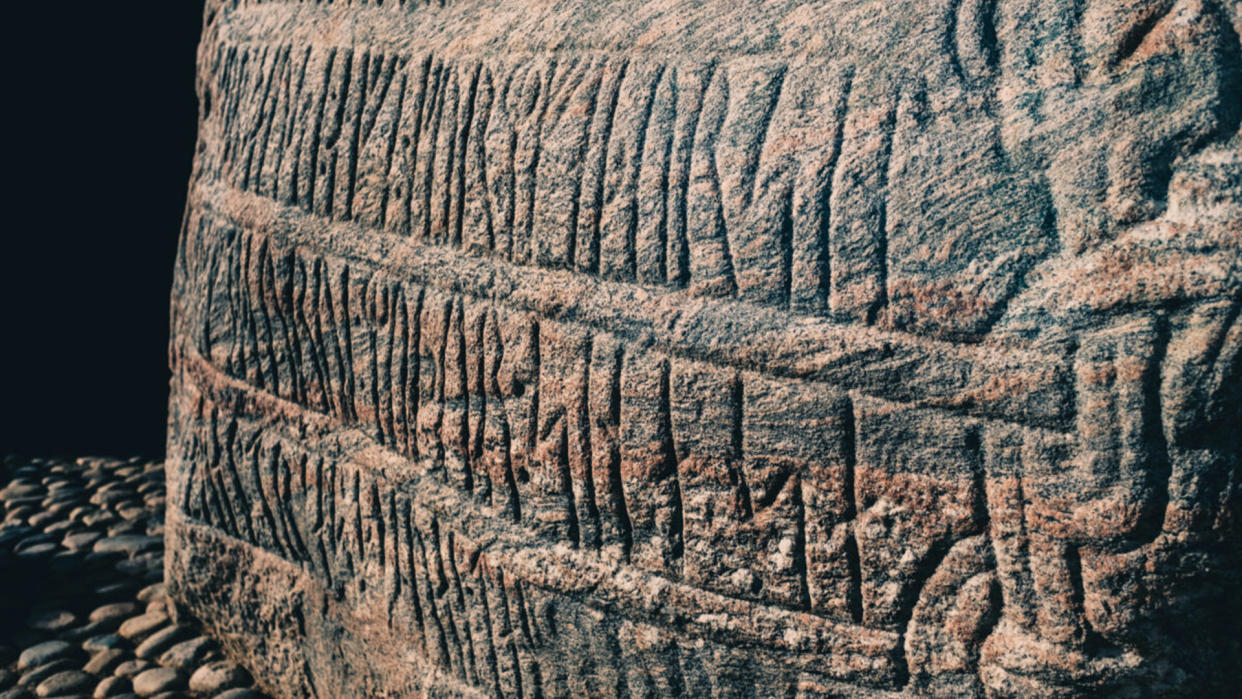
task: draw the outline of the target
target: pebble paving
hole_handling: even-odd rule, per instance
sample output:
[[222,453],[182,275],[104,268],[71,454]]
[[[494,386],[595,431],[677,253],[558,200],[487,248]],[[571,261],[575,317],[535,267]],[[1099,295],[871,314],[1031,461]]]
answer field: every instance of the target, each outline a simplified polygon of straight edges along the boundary
[[226,657],[214,639],[190,623],[174,623],[163,579],[164,468],[161,463],[93,458],[71,461],[7,458],[0,462],[0,660],[0,699],[74,697],[260,699],[268,696],[255,687],[251,673]]

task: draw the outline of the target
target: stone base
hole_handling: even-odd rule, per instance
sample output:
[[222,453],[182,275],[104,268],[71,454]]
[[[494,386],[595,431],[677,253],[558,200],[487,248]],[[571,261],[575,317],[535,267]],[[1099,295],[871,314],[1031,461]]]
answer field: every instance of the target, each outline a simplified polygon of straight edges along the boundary
[[395,696],[486,696],[428,665],[408,636],[403,638],[380,619],[366,619],[345,610],[315,578],[291,563],[209,528],[172,517],[166,526],[168,550],[166,567],[179,614],[189,614],[203,622],[231,655],[248,658],[260,682],[277,696],[372,697]]

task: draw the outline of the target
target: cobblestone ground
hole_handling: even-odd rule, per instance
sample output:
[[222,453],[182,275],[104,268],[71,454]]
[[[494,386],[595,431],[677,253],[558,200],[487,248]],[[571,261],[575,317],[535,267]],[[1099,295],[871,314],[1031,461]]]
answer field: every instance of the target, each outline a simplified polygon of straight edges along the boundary
[[158,463],[91,458],[72,461],[6,458],[0,466],[0,500],[4,512],[0,531],[0,699],[36,697],[214,697],[218,699],[254,699],[267,696],[254,689],[250,673],[224,657],[217,643],[193,625],[173,623],[163,581],[164,468]]

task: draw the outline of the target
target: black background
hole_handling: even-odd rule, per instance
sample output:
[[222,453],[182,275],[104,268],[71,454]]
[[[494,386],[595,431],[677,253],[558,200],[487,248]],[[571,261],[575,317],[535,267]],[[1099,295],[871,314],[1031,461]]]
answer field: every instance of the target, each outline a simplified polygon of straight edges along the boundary
[[202,13],[202,0],[160,0],[152,2],[14,3],[24,8],[5,11],[6,85],[3,90],[4,136],[4,249],[0,277],[4,295],[0,325],[1,406],[0,452],[33,455],[140,455],[159,458],[163,454],[169,372],[167,367],[168,293],[196,133],[197,105],[194,90],[194,63]]

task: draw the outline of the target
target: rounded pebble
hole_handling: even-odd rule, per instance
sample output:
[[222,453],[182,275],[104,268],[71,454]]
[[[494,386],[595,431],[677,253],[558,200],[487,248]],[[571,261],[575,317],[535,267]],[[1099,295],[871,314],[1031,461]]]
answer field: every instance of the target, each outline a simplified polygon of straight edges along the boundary
[[163,542],[162,538],[143,535],[127,534],[119,534],[106,537],[95,542],[93,549],[96,552],[121,552],[132,556],[162,546]]
[[89,652],[95,652],[103,650],[123,647],[125,643],[124,639],[115,634],[104,634],[90,637],[82,643],[82,648]]
[[216,661],[203,666],[196,670],[190,678],[189,687],[191,691],[206,694],[213,694],[229,689],[244,687],[250,685],[252,680],[248,672],[234,662],[228,661]]
[[108,621],[115,620],[119,624],[120,620],[132,616],[137,613],[138,609],[137,605],[131,602],[119,602],[101,606],[92,611],[89,617],[91,621]]
[[215,695],[213,699],[263,699],[263,695],[253,689],[245,688],[227,690],[219,694]]
[[124,520],[135,520],[147,514],[147,508],[143,506],[135,505],[119,508],[117,512]]
[[169,622],[167,614],[160,612],[150,612],[129,619],[120,625],[119,634],[125,638],[137,642],[157,631]]
[[55,543],[55,537],[44,533],[39,533],[25,537],[13,547],[16,552],[20,552],[36,545],[51,543]]
[[71,612],[64,610],[52,610],[35,614],[28,618],[27,625],[33,629],[52,633],[66,629],[74,625],[78,618]]
[[149,602],[155,600],[162,600],[168,598],[168,591],[165,583],[158,583],[146,586],[137,593],[136,598],[139,602]]
[[163,556],[142,555],[131,559],[124,559],[115,563],[115,569],[120,572],[130,575],[138,576],[143,575],[149,572],[158,572],[162,578],[163,564]]
[[112,676],[104,679],[96,686],[92,696],[96,699],[103,699],[129,693],[132,688],[132,684],[129,678]]
[[15,479],[6,487],[0,491],[0,497],[7,501],[22,497],[40,494],[45,490],[40,484],[27,482],[23,479]]
[[23,687],[32,688],[36,686],[44,680],[53,675],[59,672],[78,669],[75,662],[67,659],[62,658],[48,663],[28,671],[19,678],[18,684]]
[[62,545],[66,548],[75,551],[89,549],[101,536],[100,532],[85,531],[67,534],[62,541]]
[[25,559],[32,559],[47,556],[57,551],[59,547],[55,544],[49,543],[42,543],[24,548],[17,552],[18,556]]
[[114,669],[113,674],[120,677],[133,677],[151,667],[152,663],[148,661],[135,659],[123,662]]
[[57,673],[42,681],[36,688],[36,696],[41,697],[51,697],[67,695],[90,691],[95,683],[93,678],[88,674],[79,670],[70,670]]
[[[141,525],[137,522],[126,520],[119,520],[109,526],[107,530],[108,537],[133,536],[137,536],[142,529]],[[126,553],[122,550],[121,553]]]
[[105,510],[97,510],[82,517],[82,524],[93,527],[106,524],[116,520],[117,516]]
[[48,534],[55,534],[64,536],[65,533],[73,526],[72,523],[66,520],[57,520],[44,527],[43,531]]
[[171,625],[152,634],[136,648],[135,655],[140,658],[146,659],[158,656],[178,642],[185,639],[190,634],[190,630],[184,627]]
[[71,642],[78,643],[112,630],[116,626],[107,622],[100,622],[92,621],[61,633],[61,639]]
[[30,525],[36,528],[42,528],[47,523],[55,519],[56,514],[45,510],[30,517],[28,521]]
[[84,671],[96,675],[103,675],[110,674],[115,667],[122,662],[126,655],[126,653],[120,649],[113,648],[100,651],[93,656],[86,664],[83,668]]
[[161,655],[158,660],[159,664],[176,669],[183,672],[190,672],[205,661],[215,650],[216,644],[211,638],[204,636],[200,636],[175,644]]
[[143,671],[133,678],[133,691],[140,696],[149,697],[160,693],[180,689],[185,685],[181,674],[170,668],[157,667]]
[[63,641],[53,640],[29,647],[20,654],[18,661],[18,669],[23,670],[42,665],[57,659],[69,657],[75,654],[75,650],[71,644]]
[[0,639],[0,699],[92,696],[106,699],[174,699],[178,697],[254,699],[267,696],[255,689],[252,676],[242,667],[223,658],[219,644],[196,627],[173,625],[174,604],[163,581],[166,480],[162,463],[95,458],[66,462],[53,459],[5,459],[0,465],[0,570],[22,572],[29,566],[31,590],[41,595],[16,608],[14,632]]
[[133,590],[133,584],[129,581],[121,581],[110,583],[96,588],[95,593],[102,597],[113,597],[123,595],[127,595]]

